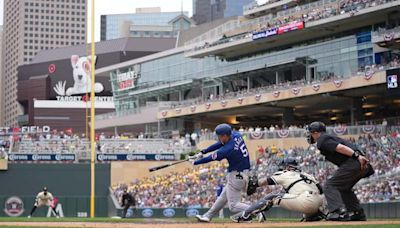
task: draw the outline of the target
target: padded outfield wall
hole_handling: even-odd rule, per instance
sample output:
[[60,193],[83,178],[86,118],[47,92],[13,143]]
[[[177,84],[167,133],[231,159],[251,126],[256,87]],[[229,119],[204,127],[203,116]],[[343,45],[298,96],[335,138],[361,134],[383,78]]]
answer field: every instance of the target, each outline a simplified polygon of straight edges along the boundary
[[[0,216],[8,216],[5,212],[6,202],[10,197],[15,196],[21,199],[23,203],[23,212],[21,216],[27,216],[32,208],[36,194],[46,186],[53,195],[58,198],[62,208],[64,216],[71,217],[90,215],[90,164],[9,164],[7,171],[0,171]],[[107,198],[109,194],[108,189],[110,185],[110,164],[96,164],[96,216],[102,217],[108,215],[108,203]],[[45,216],[47,213],[47,207],[39,208],[35,213],[34,217]],[[10,202],[7,206],[11,207]]]

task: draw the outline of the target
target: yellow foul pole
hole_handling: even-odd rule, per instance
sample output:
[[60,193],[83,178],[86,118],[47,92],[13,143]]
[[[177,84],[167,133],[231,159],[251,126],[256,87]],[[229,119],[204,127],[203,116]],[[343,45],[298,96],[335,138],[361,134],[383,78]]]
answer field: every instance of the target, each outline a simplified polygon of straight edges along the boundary
[[90,218],[94,218],[95,214],[95,132],[94,128],[95,124],[95,106],[94,108],[95,100],[94,86],[95,84],[95,28],[95,0],[92,0],[91,23],[91,90],[90,94],[91,94],[90,98],[91,104],[90,130],[91,156],[91,184],[90,207]]

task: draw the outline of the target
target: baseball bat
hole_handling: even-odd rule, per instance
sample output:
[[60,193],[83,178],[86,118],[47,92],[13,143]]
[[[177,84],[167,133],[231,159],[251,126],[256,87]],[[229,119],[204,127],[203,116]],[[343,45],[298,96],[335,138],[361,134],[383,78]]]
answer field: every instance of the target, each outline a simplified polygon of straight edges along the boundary
[[190,159],[187,159],[183,160],[167,164],[159,166],[153,167],[149,169],[149,172],[152,172],[162,169],[178,164],[188,161]]

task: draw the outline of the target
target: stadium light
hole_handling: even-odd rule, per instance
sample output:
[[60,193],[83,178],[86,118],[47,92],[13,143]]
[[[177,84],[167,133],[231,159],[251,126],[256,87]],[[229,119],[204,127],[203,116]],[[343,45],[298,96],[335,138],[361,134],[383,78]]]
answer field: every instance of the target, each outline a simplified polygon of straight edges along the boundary
[[334,121],[338,119],[338,117],[336,116],[334,116],[329,119],[332,121]]

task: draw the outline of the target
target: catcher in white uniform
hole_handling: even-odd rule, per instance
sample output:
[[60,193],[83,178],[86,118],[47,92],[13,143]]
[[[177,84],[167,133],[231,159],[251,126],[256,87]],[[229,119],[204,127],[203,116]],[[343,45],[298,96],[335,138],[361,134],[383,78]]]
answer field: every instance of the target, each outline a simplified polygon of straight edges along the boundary
[[274,205],[282,207],[288,210],[295,211],[303,213],[303,217],[302,221],[318,221],[324,219],[325,215],[320,210],[323,203],[322,189],[313,176],[300,171],[297,167],[297,163],[294,158],[288,157],[283,160],[280,164],[282,170],[275,172],[272,176],[260,181],[255,180],[255,184],[250,182],[249,185],[254,187],[254,191],[247,194],[252,194],[259,185],[280,185],[284,187],[284,192],[272,193],[269,194],[262,199],[250,206],[242,212],[231,217],[234,222],[249,221],[253,218],[252,217],[261,212],[266,212]]
[[37,208],[45,205],[46,206],[50,207],[56,215],[58,219],[59,216],[55,209],[55,206],[53,202],[54,198],[52,194],[49,191],[48,193],[47,187],[44,187],[42,191],[37,194],[35,202],[30,214],[29,214],[28,218],[30,218],[36,209]]

